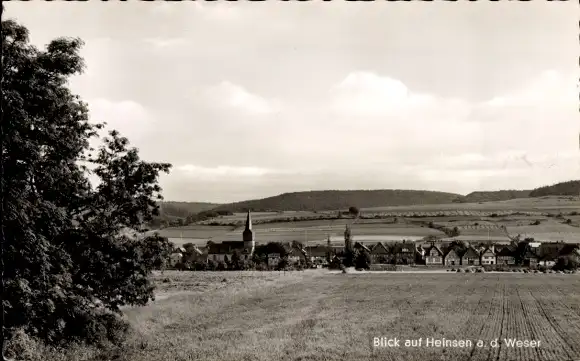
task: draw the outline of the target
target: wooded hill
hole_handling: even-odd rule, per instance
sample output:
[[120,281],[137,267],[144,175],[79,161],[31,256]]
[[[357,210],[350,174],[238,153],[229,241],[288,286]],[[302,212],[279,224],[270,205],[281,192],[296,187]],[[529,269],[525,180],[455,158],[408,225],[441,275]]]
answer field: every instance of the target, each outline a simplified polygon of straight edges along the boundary
[[579,196],[580,192],[580,180],[573,180],[571,181],[561,182],[553,185],[540,187],[535,189],[530,193],[530,197],[556,196]]
[[165,201],[157,203],[160,207],[160,211],[165,215],[169,217],[177,217],[184,218],[192,214],[196,214],[205,211],[213,209],[221,205],[216,203],[198,202],[187,202]]
[[461,203],[474,203],[483,202],[498,201],[502,201],[519,198],[526,198],[530,196],[531,190],[500,190],[498,191],[479,191],[473,192],[461,198]]
[[242,212],[248,209],[255,211],[293,211],[308,210],[313,211],[347,209],[351,206],[362,208],[391,206],[451,203],[462,195],[450,193],[430,191],[412,190],[328,190],[324,191],[313,191],[286,193],[277,196],[222,205],[214,210],[226,210],[234,212]]
[[362,208],[429,204],[470,203],[501,201],[519,198],[547,196],[577,196],[580,192],[580,181],[569,181],[530,190],[515,190],[481,191],[473,192],[465,196],[459,194],[442,192],[417,190],[337,190],[311,191],[287,193],[271,197],[226,204],[218,204],[198,202],[162,202],[160,218],[167,220],[174,220],[209,211],[221,212],[243,212],[249,209],[256,211],[294,211],[307,210],[314,211],[347,209],[351,206]]

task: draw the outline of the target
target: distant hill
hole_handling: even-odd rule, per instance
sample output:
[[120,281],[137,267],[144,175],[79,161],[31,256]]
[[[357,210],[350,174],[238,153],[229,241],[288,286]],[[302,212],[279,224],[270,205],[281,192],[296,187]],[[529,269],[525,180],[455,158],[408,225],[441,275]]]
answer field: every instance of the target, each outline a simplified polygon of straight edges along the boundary
[[410,190],[328,190],[324,191],[313,191],[286,193],[277,196],[254,200],[245,201],[221,205],[213,210],[218,211],[244,212],[248,209],[255,211],[289,211],[312,210],[328,210],[345,209],[351,206],[362,208],[389,206],[433,204],[451,203],[461,198],[459,194],[432,191]]
[[476,203],[481,202],[502,201],[519,198],[529,198],[531,190],[500,190],[498,191],[481,191],[473,192],[461,198],[461,203]]
[[159,216],[154,216],[147,226],[150,228],[157,229],[163,226],[180,226],[191,223],[192,219],[195,219],[196,215],[214,208],[221,204],[202,202],[183,202],[165,201],[163,202],[158,202],[159,208]]
[[205,211],[210,210],[219,206],[221,204],[202,202],[185,202],[167,201],[163,201],[158,203],[160,207],[160,216],[173,217],[185,218],[190,215],[199,213]]
[[556,196],[579,196],[580,192],[580,180],[573,180],[571,181],[561,182],[553,185],[541,187],[535,189],[530,193],[530,197]]

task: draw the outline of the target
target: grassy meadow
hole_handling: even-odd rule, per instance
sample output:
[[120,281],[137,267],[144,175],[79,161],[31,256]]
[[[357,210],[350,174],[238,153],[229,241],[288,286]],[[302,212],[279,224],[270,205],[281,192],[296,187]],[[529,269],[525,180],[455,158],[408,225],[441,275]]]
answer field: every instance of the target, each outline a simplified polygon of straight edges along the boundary
[[[344,274],[315,270],[300,272],[167,272],[154,276],[159,288],[157,300],[146,306],[127,309],[126,314],[134,330],[122,349],[109,354],[107,359],[145,361],[170,360],[202,360],[211,361],[262,360],[267,361],[292,360],[501,360],[572,360],[580,357],[580,275],[491,273],[364,273]],[[540,348],[507,347],[501,341],[499,347],[403,347],[373,347],[373,337],[412,339],[482,340],[487,344],[493,339],[509,338],[540,341]],[[74,355],[79,361],[88,359],[78,349]],[[46,355],[46,361],[57,360]]]

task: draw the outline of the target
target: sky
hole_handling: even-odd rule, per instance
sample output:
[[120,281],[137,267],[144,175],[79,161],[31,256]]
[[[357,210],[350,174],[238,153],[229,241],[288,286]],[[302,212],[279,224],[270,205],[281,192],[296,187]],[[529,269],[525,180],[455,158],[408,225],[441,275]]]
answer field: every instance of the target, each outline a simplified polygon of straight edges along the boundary
[[227,202],[267,197],[287,192],[332,189],[425,189],[465,194],[477,190],[528,189],[580,177],[579,132],[578,2],[334,2],[110,2],[32,2],[7,2],[5,16],[14,18],[30,29],[31,42],[41,48],[58,36],[79,37],[86,43],[81,52],[87,64],[86,72],[70,80],[71,89],[88,103],[92,121],[106,121],[109,129],[118,129],[140,152],[142,159],[173,163],[171,174],[160,177],[165,200]]

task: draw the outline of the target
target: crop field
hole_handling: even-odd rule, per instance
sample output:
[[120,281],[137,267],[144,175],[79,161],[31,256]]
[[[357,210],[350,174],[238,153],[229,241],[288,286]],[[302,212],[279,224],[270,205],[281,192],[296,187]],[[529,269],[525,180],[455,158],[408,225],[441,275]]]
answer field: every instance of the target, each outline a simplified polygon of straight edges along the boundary
[[408,206],[363,208],[362,211],[370,212],[391,211],[428,212],[451,211],[491,211],[534,212],[570,212],[580,210],[580,199],[577,197],[553,197],[531,198],[525,198],[513,199],[505,201],[474,203],[461,203],[441,204],[419,205]]
[[[345,223],[331,224],[321,221],[317,227],[311,220],[306,222],[292,222],[279,224],[275,227],[271,224],[264,224],[254,228],[256,243],[283,242],[295,240],[303,242],[316,243],[325,242],[328,236],[333,237],[342,237],[345,229]],[[353,224],[352,231],[355,239],[367,236],[375,236],[386,235],[401,240],[405,238],[413,239],[431,235],[445,236],[444,232],[416,225],[398,224],[376,224]],[[214,242],[229,241],[238,241],[242,239],[243,228],[239,228],[234,231],[222,227],[219,231],[209,232],[213,226],[196,226],[210,228],[210,230],[189,229],[181,228],[166,229],[159,231],[161,235],[166,236],[174,243],[180,245],[189,242],[200,245],[205,245],[210,237]],[[310,222],[310,226],[304,226],[307,222]]]
[[398,206],[388,207],[383,207],[363,208],[362,211],[370,212],[387,211],[406,211],[427,212],[450,211],[509,211],[532,212],[568,212],[580,210],[580,200],[578,196],[574,197],[569,197],[563,196],[561,197],[525,198],[502,201],[475,203],[455,203],[449,204],[427,205]]
[[[560,274],[465,273],[374,273],[334,274],[327,271],[317,270],[301,272],[169,272],[155,277],[159,286],[157,300],[147,306],[125,310],[134,330],[123,350],[110,359],[147,361],[168,360],[205,360],[209,361],[234,360],[455,360],[459,361],[472,360],[547,360],[558,361],[580,359],[580,276]],[[426,338],[471,341],[471,347],[426,347]],[[374,347],[373,337],[398,338],[400,347]],[[508,347],[503,339],[514,339],[540,342],[538,347]],[[422,340],[422,346],[405,347],[404,340]],[[499,340],[498,348],[488,345],[494,338]],[[484,347],[477,347],[477,339],[484,342]]]
[[[380,216],[376,218],[360,218],[352,226],[352,232],[355,240],[362,240],[366,237],[384,236],[390,240],[413,239],[432,235],[445,237],[444,232],[426,227],[429,222],[450,228],[457,227],[463,239],[470,237],[474,240],[509,240],[502,229],[504,225],[512,236],[519,234],[541,241],[555,241],[580,242],[580,215],[571,215],[572,212],[580,210],[580,201],[566,197],[516,199],[510,201],[464,204],[386,207],[362,210],[363,217]],[[342,236],[346,224],[352,224],[354,219],[312,219],[334,215],[337,211],[319,212],[257,212],[252,214],[257,244],[274,241],[285,242],[296,240],[313,244],[323,242],[329,235],[332,239]],[[206,224],[196,224],[184,227],[168,228],[161,230],[160,234],[169,238],[173,242],[178,245],[190,242],[199,245],[205,245],[210,239],[216,242],[240,240],[243,226],[224,225],[236,221],[243,223],[246,215],[238,212],[232,216],[224,216],[207,221]],[[562,218],[548,217],[545,213],[555,215],[562,213]],[[223,225],[208,225],[209,222],[216,222]],[[535,221],[540,221],[539,225],[530,225]],[[258,223],[267,219],[269,223]],[[564,223],[570,218],[570,224]],[[398,221],[394,222],[396,216]]]
[[[564,224],[561,220],[533,217],[505,218],[479,220],[472,217],[464,217],[469,220],[461,220],[461,217],[454,217],[452,221],[445,221],[446,217],[437,217],[433,223],[451,228],[456,226],[460,232],[460,238],[479,240],[509,240],[501,227],[506,226],[511,236],[519,234],[526,237],[531,237],[541,241],[557,241],[580,242],[580,227]],[[353,220],[338,220],[334,221],[318,220],[261,224],[253,226],[257,244],[275,241],[284,242],[295,240],[313,244],[323,242],[329,236],[333,239],[342,237],[346,224]],[[446,237],[444,233],[438,230],[429,228],[423,224],[414,221],[395,223],[385,220],[362,220],[366,222],[357,223],[352,225],[352,233],[355,241],[382,236],[393,240],[416,239],[431,235]],[[243,227],[238,228],[223,226],[207,226],[195,225],[188,227],[170,228],[159,231],[161,235],[168,237],[174,243],[180,245],[189,242],[200,245],[205,245],[209,239],[216,242],[241,240]],[[530,225],[535,219],[541,219],[541,223],[537,225]],[[429,220],[420,220],[428,223]]]

